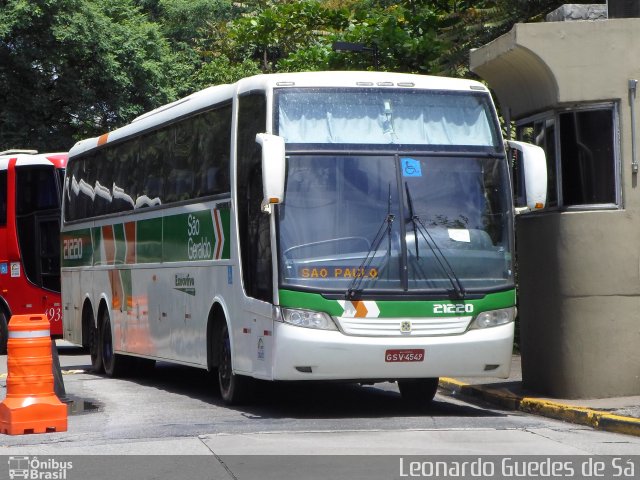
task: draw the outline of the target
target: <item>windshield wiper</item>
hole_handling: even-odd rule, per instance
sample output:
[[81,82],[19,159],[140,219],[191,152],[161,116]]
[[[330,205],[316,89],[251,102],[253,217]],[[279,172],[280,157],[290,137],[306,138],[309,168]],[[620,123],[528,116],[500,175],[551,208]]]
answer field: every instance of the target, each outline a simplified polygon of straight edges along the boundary
[[419,232],[427,245],[433,253],[434,257],[451,284],[455,293],[457,299],[464,299],[466,294],[465,290],[455,271],[440,248],[419,216],[414,211],[412,198],[407,181],[405,187],[409,212],[414,229],[416,252],[416,258],[419,259],[418,242],[417,232]]
[[345,294],[345,299],[353,299],[357,293],[361,291],[360,287],[365,276],[364,273],[371,264],[377,252],[382,241],[386,234],[388,241],[388,257],[391,253],[391,230],[395,215],[391,213],[391,185],[389,182],[388,205],[388,209],[387,214],[383,220],[375,236],[370,248],[362,262],[358,268],[357,272],[361,272],[361,274],[354,277],[349,286]]
[[409,212],[413,226],[414,234],[415,249],[416,253],[416,259],[418,260],[420,259],[419,255],[418,234],[418,226],[417,222],[418,218],[415,214],[413,204],[412,197],[409,190],[408,184],[409,183],[405,182],[405,190],[406,190]]

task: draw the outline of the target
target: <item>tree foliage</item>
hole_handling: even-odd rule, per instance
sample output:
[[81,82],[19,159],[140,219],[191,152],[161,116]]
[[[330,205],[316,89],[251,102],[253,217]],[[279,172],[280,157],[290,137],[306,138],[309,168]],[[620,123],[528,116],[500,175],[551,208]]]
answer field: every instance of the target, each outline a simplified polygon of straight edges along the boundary
[[23,147],[33,147],[44,150],[67,150],[79,138],[108,130],[121,123],[123,118],[129,119],[174,97],[171,74],[172,57],[167,43],[156,24],[150,22],[127,0],[112,0],[105,2],[82,0],[9,0],[1,2],[0,15],[0,96],[3,100],[0,112],[0,149]]
[[[537,21],[562,3],[558,0],[154,0],[0,0],[0,138],[0,149],[29,146],[44,150],[69,149],[76,140],[112,129],[149,110],[211,84],[230,83],[246,76],[262,72],[338,69],[373,69],[469,77],[468,52],[508,31],[516,21]],[[361,52],[335,52],[331,46],[337,41],[357,43],[365,47]]]

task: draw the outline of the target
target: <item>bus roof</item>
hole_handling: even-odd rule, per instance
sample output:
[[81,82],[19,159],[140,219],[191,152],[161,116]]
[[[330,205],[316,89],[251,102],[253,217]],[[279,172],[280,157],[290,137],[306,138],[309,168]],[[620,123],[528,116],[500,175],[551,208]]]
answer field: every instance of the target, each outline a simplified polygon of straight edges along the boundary
[[10,159],[16,159],[16,166],[47,165],[52,165],[58,168],[65,168],[69,154],[60,152],[62,153],[46,153],[42,154],[32,153],[20,153],[4,155],[0,155],[0,170],[7,170]]
[[408,88],[455,91],[467,91],[472,90],[489,92],[482,83],[472,80],[422,75],[385,72],[353,71],[346,72],[336,71],[325,72],[305,72],[256,75],[242,79],[235,84],[212,86],[146,113],[136,118],[129,124],[106,134],[77,142],[69,152],[70,156],[77,155],[109,142],[113,142],[167,123],[172,120],[201,110],[213,105],[232,100],[233,96],[257,90],[267,91],[275,88],[298,87],[323,87],[356,88],[370,87],[385,88]]

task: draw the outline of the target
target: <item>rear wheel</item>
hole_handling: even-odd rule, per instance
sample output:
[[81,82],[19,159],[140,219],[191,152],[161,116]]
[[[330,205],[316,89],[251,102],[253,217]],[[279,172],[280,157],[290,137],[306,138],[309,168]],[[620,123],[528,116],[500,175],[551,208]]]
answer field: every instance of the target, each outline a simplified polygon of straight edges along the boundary
[[102,349],[101,340],[98,328],[93,323],[93,319],[90,319],[90,323],[88,330],[89,339],[88,343],[92,366],[92,370],[96,373],[103,373],[103,368]]
[[397,382],[403,401],[412,406],[427,406],[433,399],[437,391],[439,378],[431,378],[411,380],[400,380]]
[[119,355],[114,352],[112,335],[109,314],[105,308],[101,316],[100,340],[101,350],[101,356],[105,374],[110,377],[116,378],[122,376],[126,371],[130,363],[130,357]]
[[234,374],[233,370],[230,338],[228,328],[225,322],[222,328],[220,338],[218,370],[218,380],[221,396],[223,400],[226,404],[233,405],[243,403],[249,396],[252,384],[251,378],[244,376]]
[[7,318],[4,312],[0,312],[0,354],[4,355],[7,354],[8,332],[8,323]]

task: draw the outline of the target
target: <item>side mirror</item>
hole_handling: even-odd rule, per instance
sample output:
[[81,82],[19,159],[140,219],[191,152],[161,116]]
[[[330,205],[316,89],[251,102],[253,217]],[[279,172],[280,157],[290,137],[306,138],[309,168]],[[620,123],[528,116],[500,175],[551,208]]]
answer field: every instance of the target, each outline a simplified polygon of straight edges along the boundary
[[547,166],[545,153],[543,149],[535,145],[523,142],[507,140],[506,143],[509,149],[509,158],[511,159],[514,200],[516,213],[521,213],[543,209],[546,203],[547,189]]
[[283,138],[275,135],[263,133],[256,134],[256,141],[262,148],[262,162],[263,190],[264,198],[262,204],[262,209],[267,212],[270,204],[278,204],[282,202],[284,198],[285,174],[285,143]]

